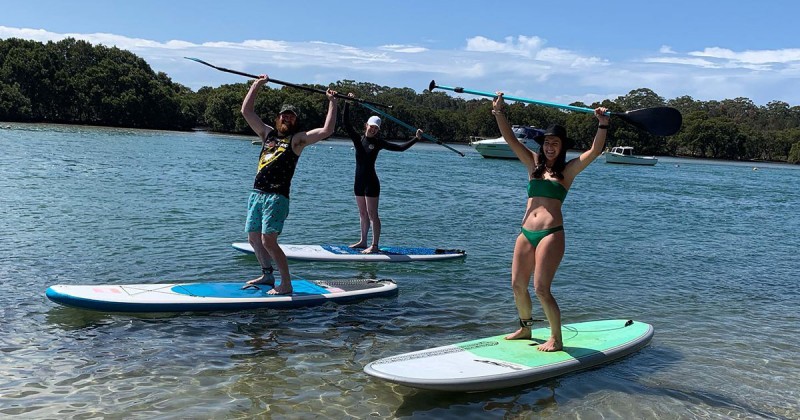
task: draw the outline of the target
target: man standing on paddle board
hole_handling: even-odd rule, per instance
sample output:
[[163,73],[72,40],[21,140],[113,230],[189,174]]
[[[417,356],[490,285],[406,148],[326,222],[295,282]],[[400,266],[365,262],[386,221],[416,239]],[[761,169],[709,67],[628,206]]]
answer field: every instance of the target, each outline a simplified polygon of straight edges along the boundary
[[269,79],[267,75],[261,75],[251,86],[243,102],[241,111],[248,124],[263,142],[254,184],[254,190],[249,197],[247,218],[245,230],[248,234],[248,239],[262,268],[262,276],[248,282],[244,288],[260,285],[275,286],[272,262],[274,260],[280,273],[281,280],[279,285],[270,290],[269,294],[292,294],[292,288],[287,259],[277,241],[289,212],[289,198],[291,183],[300,154],[305,147],[328,137],[332,134],[335,128],[337,105],[336,92],[328,89],[326,95],[329,101],[326,119],[323,127],[301,132],[297,130],[298,109],[288,104],[283,105],[274,122],[275,128],[264,123],[254,110],[255,99],[260,89]]
[[[361,233],[360,241],[350,246],[352,248],[366,248],[361,252],[365,254],[379,252],[379,241],[381,230],[381,224],[378,209],[380,190],[380,182],[375,167],[376,162],[379,151],[383,149],[394,151],[405,151],[422,138],[423,131],[418,128],[413,139],[401,144],[395,144],[378,137],[382,120],[377,116],[370,116],[364,127],[364,136],[358,134],[350,122],[349,103],[345,101],[343,115],[343,125],[354,145],[356,164],[354,186],[354,193],[359,212]],[[367,248],[367,238],[370,226],[372,226],[373,238],[371,245]],[[352,93],[347,96],[354,97]]]
[[544,343],[538,346],[538,350],[551,352],[562,350],[561,315],[557,302],[551,293],[551,284],[565,251],[565,236],[563,227],[562,204],[576,176],[601,154],[604,148],[609,121],[605,107],[593,110],[599,123],[591,148],[566,163],[566,153],[575,143],[567,137],[566,129],[559,125],[550,125],[544,134],[534,139],[541,146],[538,152],[531,151],[517,139],[504,113],[505,104],[502,92],[498,92],[493,102],[493,113],[503,137],[519,159],[526,167],[529,175],[527,208],[522,222],[521,231],[516,240],[512,262],[512,287],[519,318],[520,327],[515,333],[508,335],[506,339],[530,339],[533,322],[531,297],[528,288],[532,274],[534,279],[534,289],[550,325],[551,337]]

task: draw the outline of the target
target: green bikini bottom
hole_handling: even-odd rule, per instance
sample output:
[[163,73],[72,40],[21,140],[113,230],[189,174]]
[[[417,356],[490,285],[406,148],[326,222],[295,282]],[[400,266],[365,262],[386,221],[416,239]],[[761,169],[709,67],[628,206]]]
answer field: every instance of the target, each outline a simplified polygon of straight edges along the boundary
[[550,228],[542,230],[538,230],[534,231],[528,230],[521,226],[521,232],[534,248],[538,245],[542,239],[549,235],[559,231],[563,231],[563,226],[558,226],[556,227]]

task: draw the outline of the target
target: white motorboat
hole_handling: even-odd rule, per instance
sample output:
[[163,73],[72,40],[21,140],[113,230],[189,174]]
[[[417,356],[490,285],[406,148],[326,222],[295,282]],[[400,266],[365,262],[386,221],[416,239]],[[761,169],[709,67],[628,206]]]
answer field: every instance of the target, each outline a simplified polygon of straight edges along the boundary
[[647,165],[651,166],[656,164],[658,160],[655,156],[637,156],[633,154],[633,147],[627,146],[618,146],[612,148],[610,152],[605,152],[606,163],[641,165]]
[[[517,157],[503,138],[499,137],[494,139],[484,139],[470,142],[470,145],[485,158],[517,159]],[[544,130],[529,126],[514,125],[512,128],[517,138],[521,142],[527,147],[532,150],[538,150],[539,145],[535,142],[534,138],[539,135],[544,133]]]

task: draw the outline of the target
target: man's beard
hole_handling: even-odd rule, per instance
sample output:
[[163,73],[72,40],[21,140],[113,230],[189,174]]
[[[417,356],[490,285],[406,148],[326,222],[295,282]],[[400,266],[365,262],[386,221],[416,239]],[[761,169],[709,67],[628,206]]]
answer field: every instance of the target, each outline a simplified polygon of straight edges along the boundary
[[282,122],[278,119],[276,122],[276,128],[278,132],[280,135],[284,135],[293,134],[296,130],[296,124],[295,122],[287,123]]

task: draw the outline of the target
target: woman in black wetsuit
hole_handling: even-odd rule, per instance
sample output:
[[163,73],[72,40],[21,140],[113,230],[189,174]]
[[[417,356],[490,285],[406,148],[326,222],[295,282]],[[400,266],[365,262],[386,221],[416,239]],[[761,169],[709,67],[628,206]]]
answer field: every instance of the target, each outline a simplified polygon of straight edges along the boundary
[[[423,131],[418,129],[414,138],[404,143],[398,144],[389,142],[377,136],[380,129],[381,119],[376,116],[370,117],[365,125],[365,134],[361,135],[357,133],[350,122],[349,105],[347,101],[344,106],[343,121],[344,128],[353,142],[356,162],[354,189],[355,198],[358,206],[361,232],[360,241],[350,246],[352,248],[366,248],[362,253],[374,253],[379,251],[379,241],[381,229],[381,224],[378,212],[378,207],[380,191],[380,184],[375,168],[375,164],[379,151],[383,149],[394,151],[405,151],[421,138]],[[371,224],[373,232],[373,241],[367,248],[367,237]]]

